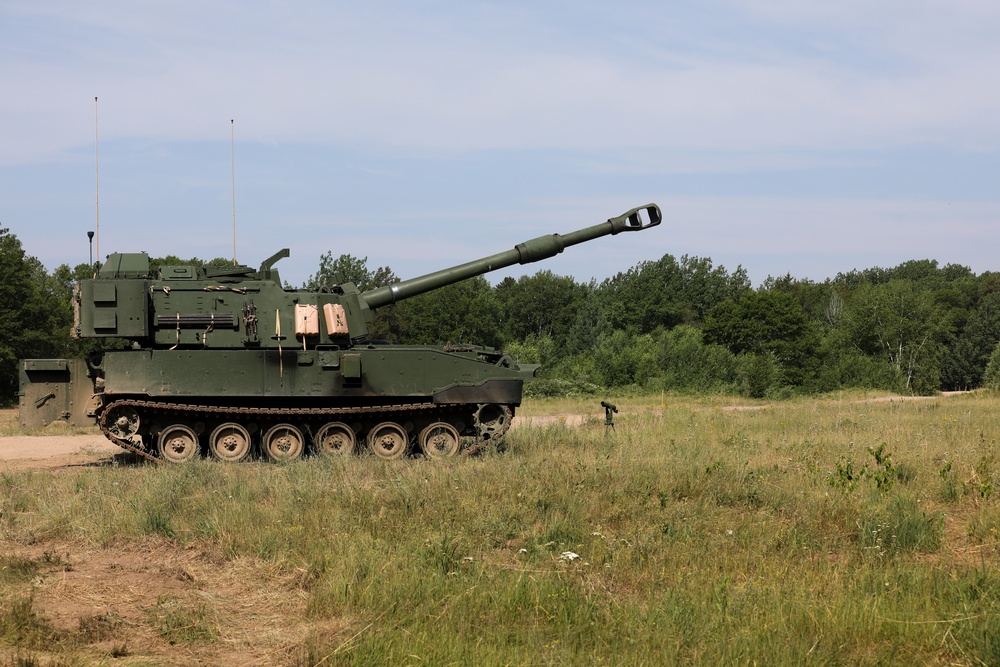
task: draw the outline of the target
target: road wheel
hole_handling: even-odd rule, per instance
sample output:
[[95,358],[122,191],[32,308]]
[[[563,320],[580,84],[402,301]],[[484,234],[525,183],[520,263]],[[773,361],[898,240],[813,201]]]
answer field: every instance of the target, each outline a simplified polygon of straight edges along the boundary
[[241,425],[233,422],[222,424],[213,430],[209,438],[209,449],[217,459],[228,462],[238,462],[244,460],[250,455],[251,443],[250,435],[247,429]]
[[301,457],[304,451],[304,438],[301,430],[290,424],[283,423],[271,427],[264,435],[262,439],[262,447],[269,458],[275,461],[281,461],[295,459]]
[[198,437],[194,430],[184,424],[175,424],[163,429],[159,435],[158,444],[159,451],[162,458],[171,463],[183,463],[196,458],[199,452],[199,446]]
[[314,445],[316,452],[326,456],[333,456],[348,455],[354,452],[356,447],[356,439],[354,431],[348,425],[341,422],[331,422],[324,425],[317,433],[314,439]]
[[459,451],[460,445],[460,439],[459,434],[455,427],[445,422],[437,422],[428,426],[421,431],[419,438],[420,446],[425,455],[430,458],[438,458],[454,456]]
[[383,422],[371,429],[368,435],[368,443],[374,453],[378,456],[385,459],[397,459],[403,456],[408,449],[409,437],[405,429],[401,426],[393,422]]

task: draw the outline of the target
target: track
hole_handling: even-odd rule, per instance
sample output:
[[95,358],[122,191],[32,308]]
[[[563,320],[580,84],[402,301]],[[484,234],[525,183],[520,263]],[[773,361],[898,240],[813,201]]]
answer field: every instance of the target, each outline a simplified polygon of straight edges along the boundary
[[[215,406],[129,399],[121,399],[109,403],[100,414],[99,427],[106,438],[123,449],[153,462],[161,463],[165,462],[162,456],[146,447],[135,431],[131,433],[124,432],[112,417],[129,410],[154,418],[168,417],[188,423],[204,419],[211,419],[235,422],[261,418],[285,420],[304,419],[327,421],[346,418],[378,416],[378,421],[404,421],[411,417],[438,411],[442,421],[455,411],[439,404],[424,403],[351,407],[301,408],[290,407],[278,408]],[[502,410],[497,418],[487,423],[480,422],[481,409],[477,409],[472,417],[474,427],[479,435],[472,445],[462,450],[465,455],[474,454],[491,442],[502,437],[510,427],[513,419],[513,408],[501,406]]]

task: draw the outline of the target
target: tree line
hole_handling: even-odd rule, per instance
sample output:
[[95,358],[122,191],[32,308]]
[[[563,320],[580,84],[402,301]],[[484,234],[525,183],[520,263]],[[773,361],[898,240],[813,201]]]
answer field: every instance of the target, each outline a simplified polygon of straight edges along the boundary
[[[536,381],[525,390],[530,395],[594,394],[609,389],[634,392],[735,393],[757,398],[819,393],[845,388],[870,388],[917,394],[1000,385],[1000,272],[973,273],[968,267],[916,259],[891,268],[856,269],[819,282],[772,276],[754,289],[741,266],[731,273],[708,258],[668,255],[654,261],[644,261],[601,282],[583,282],[545,270],[492,284],[480,276],[378,310],[370,336],[398,343],[476,343],[504,349],[518,362],[543,364]],[[93,272],[89,265],[59,266],[50,274],[6,228],[0,230],[0,402],[12,402],[17,394],[18,358],[78,357],[110,341],[71,339],[73,284]],[[367,258],[325,253],[304,287],[314,288],[352,281],[363,291],[399,281],[390,267],[369,268]],[[152,260],[152,264],[228,264],[228,260],[166,257]]]
[[[642,392],[730,392],[761,398],[826,392],[844,388],[870,388],[917,394],[1000,385],[1000,273],[975,274],[967,267],[916,259],[891,268],[853,270],[819,282],[786,276],[770,277],[754,290],[743,267],[730,272],[706,258],[665,255],[657,261],[645,261],[604,281],[583,283],[545,270],[516,279],[507,277],[494,286],[481,276],[379,310],[375,334],[392,342],[424,343],[473,342],[504,348],[518,362],[544,365],[528,393],[556,395],[594,393],[610,388]],[[326,253],[306,286],[315,287],[350,281],[366,291],[398,280],[389,267],[368,268],[366,258]]]

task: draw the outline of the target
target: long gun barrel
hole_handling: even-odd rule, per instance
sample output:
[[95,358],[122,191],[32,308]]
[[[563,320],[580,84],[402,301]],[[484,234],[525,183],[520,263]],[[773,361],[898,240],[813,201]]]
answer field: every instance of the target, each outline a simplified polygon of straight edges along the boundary
[[369,308],[373,309],[415,296],[476,276],[517,264],[526,264],[550,258],[560,253],[567,247],[608,235],[615,235],[621,232],[639,231],[659,225],[662,219],[660,208],[654,203],[629,210],[623,214],[596,225],[563,235],[552,234],[536,238],[517,245],[514,249],[502,252],[477,260],[365,292],[360,295],[367,303]]

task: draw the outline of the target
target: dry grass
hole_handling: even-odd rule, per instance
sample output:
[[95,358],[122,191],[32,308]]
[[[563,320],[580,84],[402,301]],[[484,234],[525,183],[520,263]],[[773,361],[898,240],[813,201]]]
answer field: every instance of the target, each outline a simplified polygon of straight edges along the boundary
[[17,427],[18,419],[18,412],[16,408],[7,408],[5,409],[0,409],[0,433],[6,434],[13,429]]
[[[197,463],[180,467],[132,466],[0,474],[0,571],[0,606],[17,630],[3,635],[12,657],[25,652],[75,664],[481,664],[905,664],[996,664],[1000,659],[1000,536],[997,397],[983,394],[917,400],[849,394],[814,400],[744,404],[725,398],[619,398],[615,433],[606,433],[598,401],[534,401],[520,411],[535,423],[510,432],[506,452],[444,461],[309,460],[288,465]],[[576,428],[558,417],[585,415]]]
[[70,426],[64,421],[56,421],[42,429],[29,429],[20,427],[17,408],[0,409],[0,437],[23,435],[64,435],[99,434],[100,432],[97,426],[86,427]]

